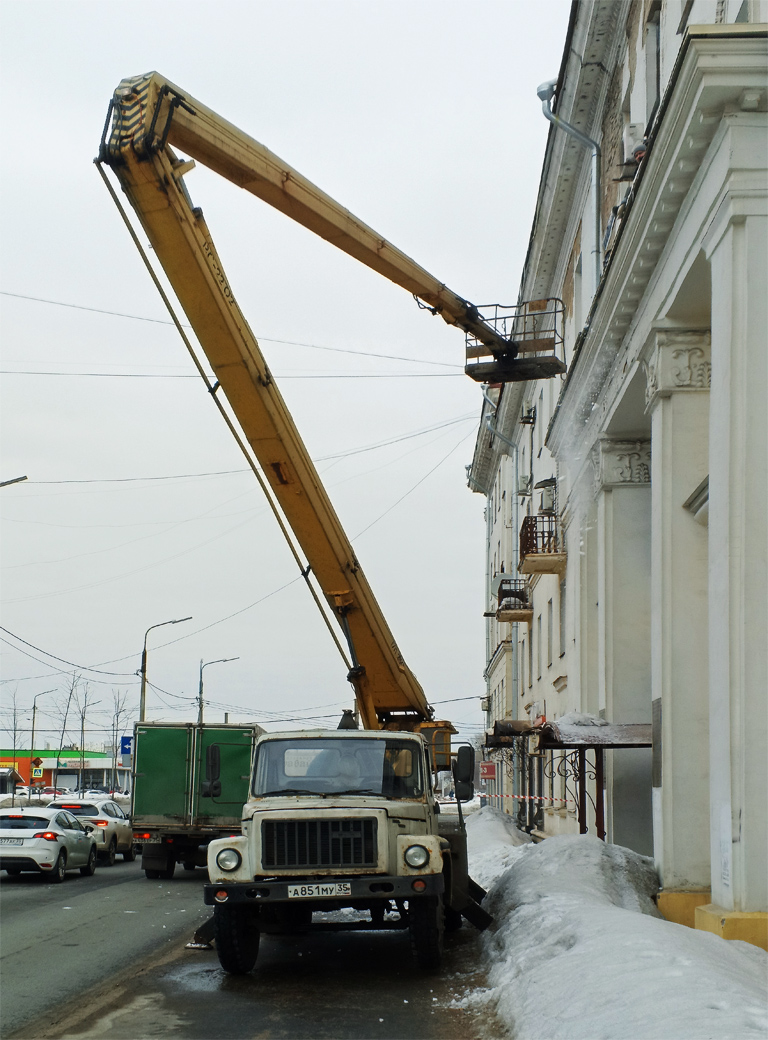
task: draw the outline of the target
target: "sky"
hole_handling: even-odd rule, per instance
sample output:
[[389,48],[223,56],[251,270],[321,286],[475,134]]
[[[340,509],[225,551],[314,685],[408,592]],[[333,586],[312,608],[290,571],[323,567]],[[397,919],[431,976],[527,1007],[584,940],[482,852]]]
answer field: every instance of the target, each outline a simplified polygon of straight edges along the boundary
[[[121,80],[153,69],[257,139],[460,295],[476,304],[515,302],[531,227],[547,131],[535,87],[558,73],[570,5],[566,0],[271,0],[113,4],[5,0],[0,6],[4,99],[0,116],[7,154],[0,170],[3,246],[0,276],[2,447],[0,481],[28,478],[0,488],[2,524],[1,745],[29,747],[32,702],[36,696],[36,746],[59,741],[63,707],[74,682],[88,746],[108,740],[118,704],[126,734],[138,714],[141,646],[148,642],[147,719],[194,720],[202,661],[207,721],[256,721],[270,729],[333,725],[353,699],[345,668],[252,475],[210,399],[93,165],[112,93]],[[484,498],[467,489],[465,467],[471,460],[482,401],[480,388],[463,374],[463,335],[419,308],[409,294],[199,165],[184,179],[195,204],[202,207],[223,265],[401,649],[439,716],[452,719],[465,737],[483,729],[479,700],[484,694]],[[79,740],[81,719],[74,710],[64,743]]]

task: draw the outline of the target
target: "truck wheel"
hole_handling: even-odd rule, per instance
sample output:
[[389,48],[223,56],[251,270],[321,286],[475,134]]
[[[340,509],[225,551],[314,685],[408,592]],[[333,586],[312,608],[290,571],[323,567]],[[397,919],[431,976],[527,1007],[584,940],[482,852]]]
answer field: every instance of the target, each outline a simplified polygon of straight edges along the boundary
[[461,929],[463,922],[463,918],[461,913],[451,907],[446,905],[445,910],[445,928],[446,932],[454,932]]
[[247,974],[252,970],[257,960],[260,936],[257,919],[251,908],[243,907],[214,905],[214,934],[216,950],[220,964],[225,972],[238,975]]
[[182,863],[184,871],[193,872],[196,870],[196,864],[192,862],[189,861]]
[[434,970],[440,967],[443,948],[444,918],[444,910],[442,897],[431,897],[409,900],[408,914],[411,943],[418,965],[425,969]]
[[134,847],[132,844],[122,853],[123,861],[126,862],[131,862],[135,861],[136,857],[136,852]]
[[176,862],[174,859],[169,858],[166,868],[158,872],[158,876],[164,879],[169,879],[173,878],[175,872]]

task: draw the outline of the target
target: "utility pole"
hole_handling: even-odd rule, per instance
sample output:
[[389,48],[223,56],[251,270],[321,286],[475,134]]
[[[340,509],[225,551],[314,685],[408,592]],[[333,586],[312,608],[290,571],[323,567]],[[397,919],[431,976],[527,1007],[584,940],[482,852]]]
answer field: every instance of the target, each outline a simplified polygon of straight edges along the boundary
[[35,730],[36,712],[36,702],[38,698],[49,693],[55,692],[53,689],[39,693],[33,697],[33,705],[29,763],[28,792],[28,804],[31,804],[32,792],[32,773],[34,753]]
[[143,647],[140,670],[141,682],[139,721],[145,721],[146,703],[147,667],[147,637],[149,632],[155,628],[181,623],[193,619],[190,617],[167,621],[150,626],[145,633]]
[[203,695],[203,669],[209,665],[217,663],[223,663],[239,659],[239,657],[234,658],[220,659],[204,663],[202,659],[200,662],[199,684],[198,703],[199,707],[198,718],[198,725],[203,725],[203,712],[204,708]]

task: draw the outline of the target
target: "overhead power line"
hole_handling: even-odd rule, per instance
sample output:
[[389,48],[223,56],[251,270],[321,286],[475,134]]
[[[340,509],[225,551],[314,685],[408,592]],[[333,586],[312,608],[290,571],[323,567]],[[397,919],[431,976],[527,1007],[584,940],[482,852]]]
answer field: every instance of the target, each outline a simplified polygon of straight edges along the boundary
[[[195,374],[140,373],[76,372],[16,370],[0,370],[0,374],[9,375],[60,377],[136,378],[145,379],[197,379]],[[385,379],[452,378],[463,375],[463,370],[458,372],[438,373],[348,373],[326,374],[281,374],[274,377],[282,381],[293,379]]]
[[[448,362],[433,361],[375,352],[362,351],[303,342],[277,339],[259,335],[261,341],[325,351],[367,357],[372,357],[427,365],[461,369],[463,366]],[[170,326],[174,326],[174,322],[164,319],[156,319],[143,316],[85,306],[79,304],[69,303],[4,291],[0,291],[0,295],[55,306],[112,316]],[[192,328],[187,323],[181,323],[184,328]]]

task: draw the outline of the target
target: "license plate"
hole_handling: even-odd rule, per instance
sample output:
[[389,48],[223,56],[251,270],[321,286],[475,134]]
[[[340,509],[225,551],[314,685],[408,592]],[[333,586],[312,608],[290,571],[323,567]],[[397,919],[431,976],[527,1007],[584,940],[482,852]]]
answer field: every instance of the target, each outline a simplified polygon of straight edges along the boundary
[[341,883],[325,884],[320,883],[316,884],[296,885],[288,885],[288,898],[308,898],[329,897],[351,895],[351,883]]
[[0,838],[0,844],[5,845],[10,845],[21,846],[23,843],[23,839],[19,838]]

